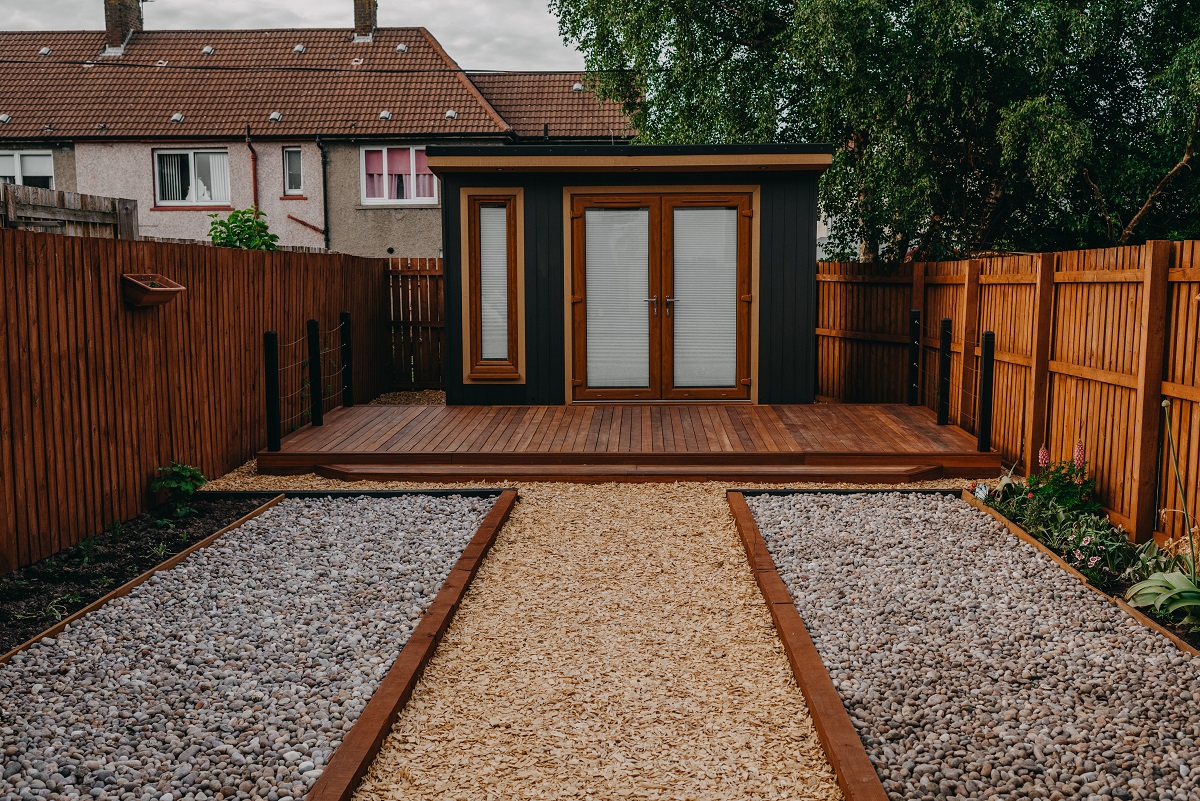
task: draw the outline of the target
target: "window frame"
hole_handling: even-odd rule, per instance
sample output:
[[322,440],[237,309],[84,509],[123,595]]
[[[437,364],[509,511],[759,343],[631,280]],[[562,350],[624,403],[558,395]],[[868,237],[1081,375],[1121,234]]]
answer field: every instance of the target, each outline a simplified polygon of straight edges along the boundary
[[192,182],[195,181],[196,172],[195,157],[197,153],[223,153],[226,157],[228,169],[232,172],[232,166],[229,162],[229,148],[209,147],[200,147],[196,148],[157,148],[152,151],[153,166],[154,200],[154,207],[194,208],[199,209],[233,209],[231,174],[226,176],[230,191],[230,197],[224,200],[165,200],[160,197],[160,155],[176,155],[185,154],[189,156],[189,168]]
[[438,206],[440,201],[440,181],[434,176],[432,197],[394,199],[385,197],[381,198],[367,198],[366,151],[371,150],[382,150],[385,187],[389,173],[387,162],[387,150],[403,148],[409,150],[409,170],[408,175],[414,187],[416,186],[415,151],[426,151],[426,145],[388,144],[360,145],[360,204],[366,206]]
[[40,149],[38,150],[8,150],[0,149],[0,156],[14,156],[14,184],[25,186],[21,162],[23,156],[49,156],[51,160],[50,190],[54,190],[56,182],[54,172],[55,167],[54,162],[54,154],[53,150]]
[[[524,378],[522,371],[524,341],[522,324],[524,307],[523,302],[522,192],[518,190],[481,190],[463,190],[461,210],[464,215],[462,266],[464,309],[464,378],[471,382],[520,381]],[[483,342],[480,223],[479,208],[486,206],[503,205],[506,209],[507,245],[507,359],[483,359]]]
[[[286,146],[282,148],[283,186],[283,193],[285,197],[304,196],[304,180],[303,149],[299,146]],[[295,188],[288,187],[289,174],[288,163],[288,155],[293,152],[298,155],[300,168],[299,171],[300,185]]]

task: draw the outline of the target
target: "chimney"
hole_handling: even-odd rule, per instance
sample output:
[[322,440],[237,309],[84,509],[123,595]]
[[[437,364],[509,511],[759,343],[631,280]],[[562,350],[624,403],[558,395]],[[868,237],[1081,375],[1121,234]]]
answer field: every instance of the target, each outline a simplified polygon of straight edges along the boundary
[[143,30],[143,19],[140,0],[104,0],[106,28],[106,54],[119,55],[132,32]]
[[355,39],[359,41],[370,41],[377,22],[377,0],[354,0],[354,31]]

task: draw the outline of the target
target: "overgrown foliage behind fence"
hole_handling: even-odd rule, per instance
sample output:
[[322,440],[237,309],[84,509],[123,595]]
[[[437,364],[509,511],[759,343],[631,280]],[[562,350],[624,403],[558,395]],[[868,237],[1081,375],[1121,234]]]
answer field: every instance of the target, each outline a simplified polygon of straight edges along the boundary
[[[0,392],[0,573],[36,561],[145,509],[154,468],[176,460],[198,466],[208,475],[218,475],[244,462],[266,444],[262,346],[264,330],[275,330],[290,340],[303,336],[307,318],[318,319],[324,331],[336,328],[342,309],[353,315],[354,382],[366,398],[386,389],[390,375],[386,261],[333,254],[263,253],[194,245],[136,242],[0,230],[0,381],[6,384]],[[166,306],[132,309],[122,299],[122,273],[159,273],[187,288]]]
[[932,408],[935,397],[937,328],[942,317],[953,320],[951,421],[974,432],[980,334],[988,329],[996,333],[993,445],[1009,460],[1027,469],[1044,443],[1054,459],[1070,458],[1075,441],[1083,441],[1106,505],[1117,521],[1145,536],[1155,529],[1177,535],[1183,523],[1178,515],[1158,511],[1183,508],[1170,471],[1162,401],[1171,401],[1172,425],[1189,500],[1195,504],[1200,474],[1200,371],[1196,367],[1200,319],[1200,242],[1151,242],[1143,246],[906,265],[893,269],[825,262],[819,265],[818,392],[838,401],[901,403],[907,398],[908,309],[922,312],[921,400]]

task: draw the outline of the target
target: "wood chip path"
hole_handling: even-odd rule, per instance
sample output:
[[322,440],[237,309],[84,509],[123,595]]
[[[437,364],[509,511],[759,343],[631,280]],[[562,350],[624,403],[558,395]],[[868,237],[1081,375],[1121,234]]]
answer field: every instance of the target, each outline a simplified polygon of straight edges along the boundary
[[[841,799],[841,793],[818,743],[802,697],[745,560],[720,483],[682,484],[521,484],[521,500],[473,583],[450,628],[354,801],[437,799]],[[213,488],[419,488],[423,485],[330,482],[313,476],[259,476],[245,468],[215,483]]]

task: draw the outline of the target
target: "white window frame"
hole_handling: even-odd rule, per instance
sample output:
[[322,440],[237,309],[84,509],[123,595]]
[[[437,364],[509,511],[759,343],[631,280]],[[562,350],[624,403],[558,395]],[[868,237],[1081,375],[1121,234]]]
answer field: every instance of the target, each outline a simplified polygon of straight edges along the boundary
[[377,206],[435,206],[439,204],[440,192],[440,181],[435,175],[433,185],[434,190],[432,198],[393,199],[389,198],[368,198],[366,192],[366,184],[365,155],[367,150],[383,150],[385,185],[389,174],[387,164],[387,152],[389,148],[395,149],[404,148],[410,150],[409,165],[409,176],[415,188],[415,151],[425,151],[426,145],[380,144],[360,145],[360,198],[362,205]]
[[14,156],[15,183],[18,185],[25,185],[21,166],[22,156],[49,156],[52,161],[52,165],[50,187],[51,190],[55,189],[55,180],[53,162],[53,150],[0,150],[0,156]]
[[[153,149],[154,205],[161,207],[193,207],[232,208],[232,186],[231,175],[226,177],[230,187],[230,197],[224,201],[212,200],[165,200],[159,197],[160,187],[160,164],[158,159],[159,155],[174,155],[185,154],[189,156],[189,168],[192,181],[196,180],[195,154],[200,153],[224,153],[228,163],[230,150],[226,147],[199,147],[197,148]],[[233,165],[229,164],[230,173]]]
[[[283,184],[283,194],[286,196],[300,196],[304,195],[304,178],[303,151],[301,147],[297,146],[287,146],[282,148]],[[300,186],[295,188],[289,188],[288,183],[289,176],[288,167],[288,153],[294,152],[300,157]]]

